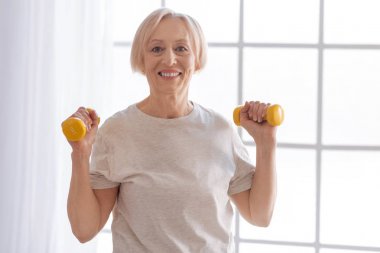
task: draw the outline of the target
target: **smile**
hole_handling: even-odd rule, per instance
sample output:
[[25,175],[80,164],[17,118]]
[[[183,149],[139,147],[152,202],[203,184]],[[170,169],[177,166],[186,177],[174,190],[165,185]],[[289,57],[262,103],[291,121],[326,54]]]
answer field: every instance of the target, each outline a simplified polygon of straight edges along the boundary
[[181,72],[158,72],[159,75],[163,77],[175,77],[181,75]]

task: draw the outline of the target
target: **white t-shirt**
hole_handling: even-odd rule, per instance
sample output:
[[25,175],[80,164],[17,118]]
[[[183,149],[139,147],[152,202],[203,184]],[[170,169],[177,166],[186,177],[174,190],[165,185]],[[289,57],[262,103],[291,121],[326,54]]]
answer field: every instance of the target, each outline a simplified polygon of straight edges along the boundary
[[186,116],[172,119],[163,119],[150,116],[139,110],[135,104],[109,118],[99,130],[93,149],[90,172],[92,186],[95,190],[120,186],[119,193],[113,212],[112,230],[114,253],[133,253],[148,252],[169,253],[184,252],[209,253],[234,252],[234,245],[231,227],[233,212],[229,196],[250,189],[255,168],[249,158],[248,153],[236,131],[225,119],[213,111],[194,103],[194,110]]

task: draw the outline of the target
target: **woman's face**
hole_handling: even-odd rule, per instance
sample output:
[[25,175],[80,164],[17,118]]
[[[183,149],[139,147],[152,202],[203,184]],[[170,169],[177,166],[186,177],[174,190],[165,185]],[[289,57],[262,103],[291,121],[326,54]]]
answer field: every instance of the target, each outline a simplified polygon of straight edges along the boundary
[[151,93],[154,92],[157,94],[178,94],[182,91],[186,91],[190,80],[195,68],[195,54],[190,35],[185,25],[181,19],[177,18],[164,18],[159,24],[149,40],[144,52],[144,70],[150,86]]

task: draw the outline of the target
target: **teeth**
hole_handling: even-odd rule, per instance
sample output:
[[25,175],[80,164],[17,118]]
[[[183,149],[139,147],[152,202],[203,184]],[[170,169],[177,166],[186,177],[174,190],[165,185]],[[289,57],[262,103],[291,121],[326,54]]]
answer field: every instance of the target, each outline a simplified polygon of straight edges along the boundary
[[170,72],[171,73],[160,72],[160,75],[164,77],[174,77],[179,75],[181,73],[177,72],[176,73]]

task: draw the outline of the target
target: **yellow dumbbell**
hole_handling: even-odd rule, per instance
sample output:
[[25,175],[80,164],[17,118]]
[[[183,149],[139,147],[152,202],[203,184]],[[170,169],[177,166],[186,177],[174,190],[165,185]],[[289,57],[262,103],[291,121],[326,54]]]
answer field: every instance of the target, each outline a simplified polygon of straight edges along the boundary
[[[284,119],[284,112],[283,108],[279,105],[277,104],[276,104],[269,106],[267,109],[266,114],[264,118],[270,125],[275,126],[280,126]],[[233,117],[234,123],[238,126],[240,126],[240,114],[241,108],[244,106],[240,106],[236,108],[235,108],[233,112]]]
[[[75,117],[71,117],[62,122],[62,130],[67,140],[72,141],[78,141],[82,139],[86,135],[87,131],[87,129],[85,123],[79,118]],[[94,111],[92,109],[88,108],[87,109],[88,112]],[[99,116],[98,119],[98,125],[100,121],[100,120]]]

